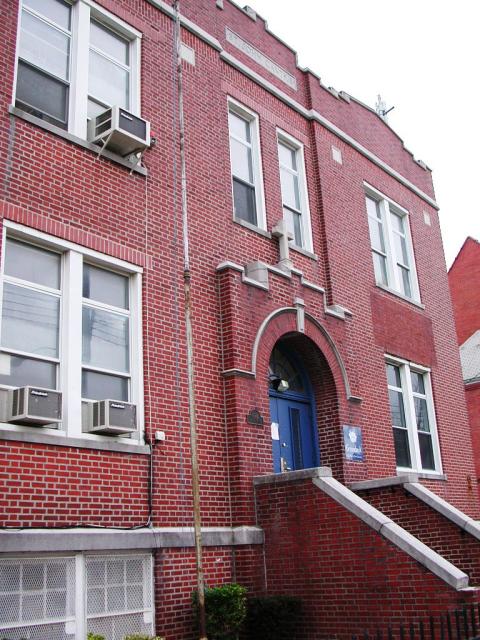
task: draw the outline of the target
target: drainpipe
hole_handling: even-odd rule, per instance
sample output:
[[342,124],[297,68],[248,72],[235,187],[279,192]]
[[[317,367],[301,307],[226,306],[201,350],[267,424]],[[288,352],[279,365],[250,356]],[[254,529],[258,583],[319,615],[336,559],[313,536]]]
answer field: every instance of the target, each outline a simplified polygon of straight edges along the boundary
[[200,640],[207,640],[206,632],[205,595],[202,556],[201,515],[200,502],[199,477],[199,469],[197,445],[197,430],[195,400],[193,351],[191,280],[190,270],[187,197],[186,167],[185,154],[185,135],[181,46],[181,30],[179,0],[174,0],[175,24],[174,32],[177,60],[178,103],[181,173],[181,190],[184,268],[183,267],[187,361],[189,417],[191,454],[192,491],[193,495],[194,528],[199,619]]

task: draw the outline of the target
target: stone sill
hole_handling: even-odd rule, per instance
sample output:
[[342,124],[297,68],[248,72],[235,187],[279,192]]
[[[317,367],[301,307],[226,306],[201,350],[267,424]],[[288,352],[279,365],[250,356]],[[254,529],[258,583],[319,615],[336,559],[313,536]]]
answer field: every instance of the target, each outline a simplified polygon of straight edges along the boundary
[[78,437],[70,437],[65,435],[45,433],[41,427],[34,431],[15,430],[0,424],[0,440],[5,440],[59,446],[89,449],[123,453],[146,455],[150,454],[150,447],[142,444],[137,444],[132,441],[128,442],[122,442],[117,436],[110,439],[101,440]]
[[[58,127],[20,109],[10,104],[9,109],[9,113],[19,118],[47,131],[89,151],[93,152],[97,157],[101,148]],[[102,157],[112,161],[140,175],[147,176],[148,172],[146,168],[138,165],[134,165],[124,158],[105,149],[101,154]]]

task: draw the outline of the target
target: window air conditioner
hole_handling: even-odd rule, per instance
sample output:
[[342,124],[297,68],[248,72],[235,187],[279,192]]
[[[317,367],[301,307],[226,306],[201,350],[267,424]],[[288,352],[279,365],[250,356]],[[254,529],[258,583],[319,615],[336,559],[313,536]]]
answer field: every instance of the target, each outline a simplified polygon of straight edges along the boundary
[[137,426],[136,413],[136,405],[124,402],[113,400],[103,400],[91,403],[88,425],[84,430],[85,432],[106,435],[117,435],[128,434],[136,431]]
[[150,123],[147,121],[117,106],[112,106],[88,122],[87,135],[89,142],[102,145],[102,149],[107,149],[123,157],[142,152],[150,146]]
[[61,422],[62,418],[62,393],[58,391],[29,386],[23,387],[8,391],[7,421],[12,423],[36,426],[43,426]]

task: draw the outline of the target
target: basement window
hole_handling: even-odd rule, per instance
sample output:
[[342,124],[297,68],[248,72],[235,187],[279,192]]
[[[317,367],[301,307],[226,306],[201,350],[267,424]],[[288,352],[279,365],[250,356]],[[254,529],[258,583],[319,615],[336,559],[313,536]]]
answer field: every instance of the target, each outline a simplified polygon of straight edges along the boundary
[[48,556],[29,558],[5,558],[0,560],[0,638],[28,638],[32,640],[85,640],[87,633],[99,634],[109,638],[121,638],[134,633],[149,635],[153,634],[153,589],[152,558],[150,554],[112,554],[100,556],[79,553],[71,556]]

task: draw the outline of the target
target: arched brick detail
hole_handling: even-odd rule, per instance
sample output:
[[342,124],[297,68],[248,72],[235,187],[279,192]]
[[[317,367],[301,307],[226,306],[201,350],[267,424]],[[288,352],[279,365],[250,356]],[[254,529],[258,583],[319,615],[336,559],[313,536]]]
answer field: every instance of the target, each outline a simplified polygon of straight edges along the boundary
[[338,393],[342,393],[343,400],[348,400],[351,396],[351,391],[345,366],[334,341],[324,327],[315,318],[305,313],[305,330],[303,334],[299,333],[297,329],[297,308],[285,307],[272,312],[259,327],[252,350],[252,370],[257,377],[265,375],[268,371],[268,365],[271,353],[276,342],[282,337],[292,333],[297,333],[309,337],[323,355],[332,373],[336,388]]

